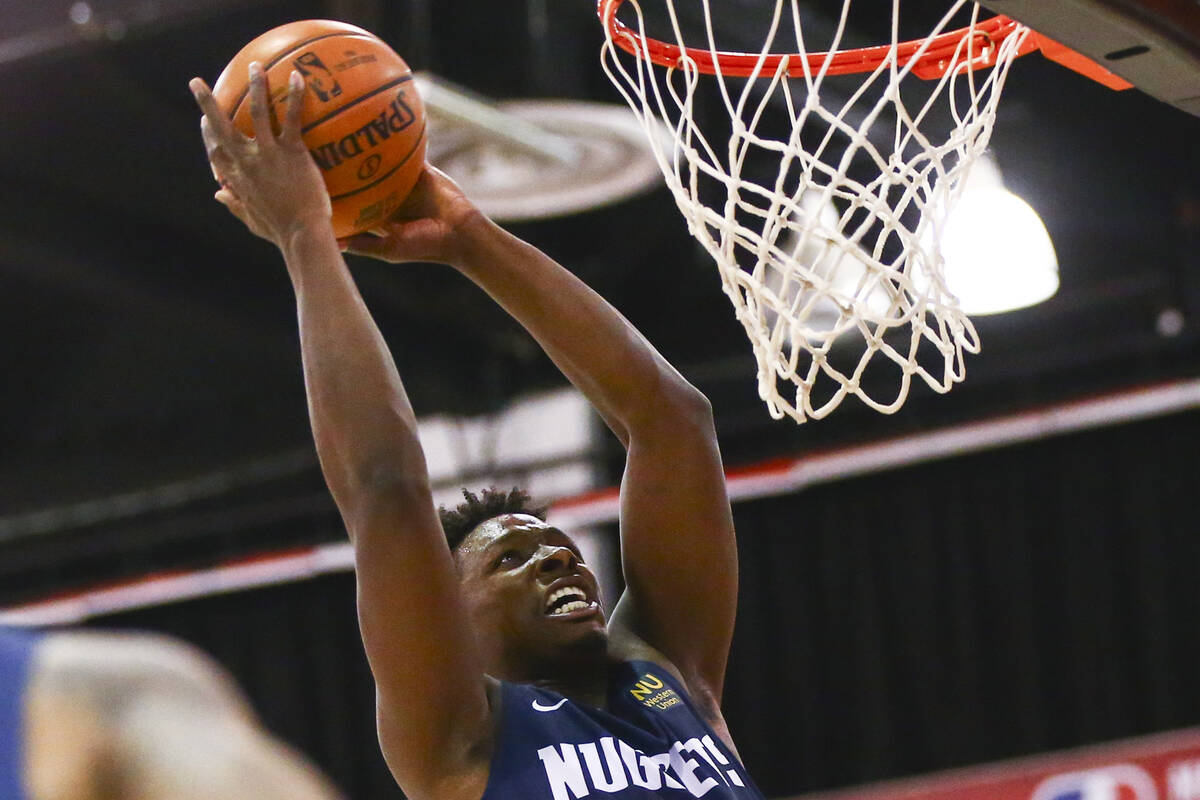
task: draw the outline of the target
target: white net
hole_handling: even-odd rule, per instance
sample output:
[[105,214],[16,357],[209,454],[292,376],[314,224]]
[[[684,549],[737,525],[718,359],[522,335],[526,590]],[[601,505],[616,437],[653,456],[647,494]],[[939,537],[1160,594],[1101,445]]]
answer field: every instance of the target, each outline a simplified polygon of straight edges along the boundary
[[[606,30],[603,67],[645,127],[663,175],[692,233],[718,264],[724,289],[751,341],[758,364],[758,390],[774,418],[823,418],[851,394],[880,412],[893,413],[905,402],[914,374],[939,393],[964,378],[964,352],[979,352],[976,331],[944,284],[939,234],[973,160],[986,149],[1005,75],[1029,31],[1025,27],[998,41],[981,31],[978,5],[959,0],[921,38],[927,38],[911,58],[905,55],[899,30],[900,0],[891,3],[891,42],[878,66],[856,75],[834,76],[831,57],[805,47],[806,24],[800,0],[767,0],[764,7],[762,44],[746,77],[731,76],[730,59],[720,55],[709,0],[660,0],[659,31],[649,33],[640,3],[615,1],[627,30]],[[964,24],[973,32],[955,41],[941,77],[926,81],[910,77],[932,38]],[[832,53],[846,47],[853,0],[844,0],[841,14],[819,49]],[[652,63],[647,36],[693,49],[665,67]],[[889,8],[871,0],[877,21]],[[715,62],[708,75],[697,65],[700,59]],[[735,6],[742,19],[757,13]],[[601,18],[614,0],[601,0]],[[706,40],[695,41],[697,29],[708,31]]]

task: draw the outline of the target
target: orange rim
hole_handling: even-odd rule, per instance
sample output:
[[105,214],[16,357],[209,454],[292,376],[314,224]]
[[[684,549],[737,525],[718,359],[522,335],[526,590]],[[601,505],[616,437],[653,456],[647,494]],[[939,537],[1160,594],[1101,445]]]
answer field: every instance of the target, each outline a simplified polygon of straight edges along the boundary
[[[799,77],[824,71],[829,74],[840,75],[873,71],[889,60],[894,49],[891,45],[809,54],[768,54],[731,52],[679,46],[642,36],[615,17],[624,0],[598,0],[598,14],[612,41],[628,53],[668,68],[679,68],[687,58],[700,73],[747,77],[758,74],[775,74],[784,60],[788,61],[786,70],[788,77]],[[895,46],[896,62],[903,69],[913,60],[912,73],[923,80],[940,78],[955,65],[955,55],[964,38],[971,34],[985,43],[969,61],[960,60],[957,67],[986,68],[995,65],[1002,41],[1022,29],[1020,23],[1006,16],[999,15],[965,28],[926,38],[900,43]],[[1038,36],[1028,36],[1016,55],[1024,55],[1038,48]]]

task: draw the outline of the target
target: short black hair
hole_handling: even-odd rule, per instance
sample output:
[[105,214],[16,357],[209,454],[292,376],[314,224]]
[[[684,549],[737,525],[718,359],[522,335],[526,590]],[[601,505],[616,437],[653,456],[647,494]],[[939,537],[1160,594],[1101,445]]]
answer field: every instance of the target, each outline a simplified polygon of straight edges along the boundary
[[516,487],[506,492],[493,486],[485,489],[477,495],[465,488],[461,490],[465,501],[451,510],[442,505],[438,511],[449,548],[453,551],[459,546],[469,533],[485,521],[504,514],[528,514],[545,521],[548,507],[535,505],[527,491]]

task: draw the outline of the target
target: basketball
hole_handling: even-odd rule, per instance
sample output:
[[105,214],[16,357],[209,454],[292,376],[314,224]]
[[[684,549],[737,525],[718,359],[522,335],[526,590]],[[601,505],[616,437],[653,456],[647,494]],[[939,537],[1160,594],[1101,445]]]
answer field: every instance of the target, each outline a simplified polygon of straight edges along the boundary
[[254,135],[248,97],[248,69],[251,62],[260,62],[266,75],[272,120],[277,125],[285,110],[288,84],[290,73],[298,69],[306,83],[301,116],[302,138],[321,171],[332,202],[334,232],[340,238],[367,230],[385,221],[405,199],[417,181],[425,159],[426,142],[424,109],[413,82],[412,70],[386,43],[366,30],[345,23],[323,20],[304,20],[274,28],[251,41],[227,65],[213,87],[214,99],[243,134]]

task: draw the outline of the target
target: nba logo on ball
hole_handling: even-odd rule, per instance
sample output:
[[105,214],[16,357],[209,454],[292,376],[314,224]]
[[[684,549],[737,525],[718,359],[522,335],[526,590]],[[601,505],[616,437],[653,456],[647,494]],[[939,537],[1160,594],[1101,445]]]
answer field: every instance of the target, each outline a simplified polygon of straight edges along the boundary
[[323,64],[319,56],[315,53],[310,51],[303,54],[294,60],[293,64],[304,77],[308,86],[318,97],[323,102],[327,102],[332,98],[341,95],[342,89],[330,70]]
[[1031,800],[1158,800],[1159,794],[1153,779],[1145,770],[1133,764],[1119,764],[1089,770],[1058,775],[1046,779],[1034,791]]

